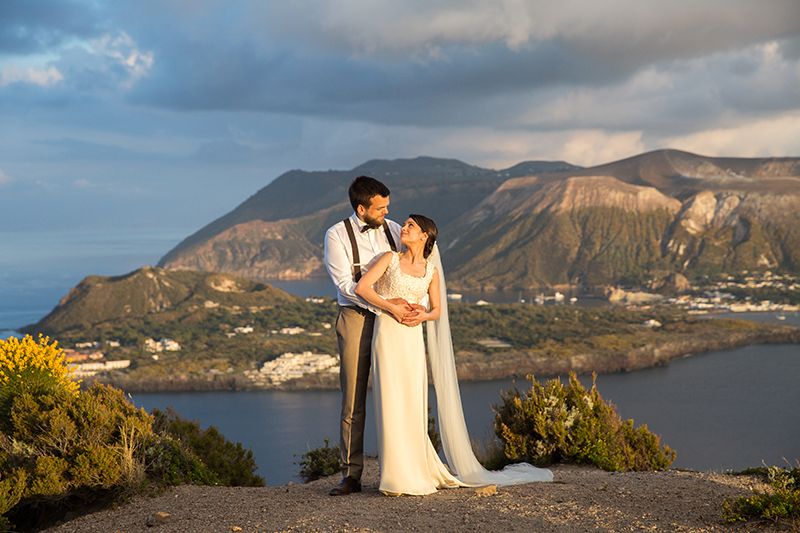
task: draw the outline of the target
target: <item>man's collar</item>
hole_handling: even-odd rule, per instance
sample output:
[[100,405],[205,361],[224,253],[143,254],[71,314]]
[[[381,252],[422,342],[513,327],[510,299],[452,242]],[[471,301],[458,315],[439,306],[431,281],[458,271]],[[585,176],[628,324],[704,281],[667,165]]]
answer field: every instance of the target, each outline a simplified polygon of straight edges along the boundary
[[354,225],[355,229],[359,230],[367,224],[359,218],[355,212],[351,215],[351,221]]
[[[367,224],[359,218],[355,212],[350,216],[351,220],[358,232],[361,232],[368,231],[364,229]],[[368,228],[371,229],[378,229],[376,228]]]

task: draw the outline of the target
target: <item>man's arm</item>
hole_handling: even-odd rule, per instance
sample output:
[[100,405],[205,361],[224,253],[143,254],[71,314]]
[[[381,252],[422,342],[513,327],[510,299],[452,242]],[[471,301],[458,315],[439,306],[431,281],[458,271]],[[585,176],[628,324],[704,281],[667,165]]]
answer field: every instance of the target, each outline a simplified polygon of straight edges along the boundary
[[370,305],[355,293],[356,282],[353,281],[352,266],[346,252],[345,244],[334,229],[333,226],[326,232],[324,246],[324,263],[329,275],[341,294],[354,305],[367,309],[376,314],[381,314],[381,309]]

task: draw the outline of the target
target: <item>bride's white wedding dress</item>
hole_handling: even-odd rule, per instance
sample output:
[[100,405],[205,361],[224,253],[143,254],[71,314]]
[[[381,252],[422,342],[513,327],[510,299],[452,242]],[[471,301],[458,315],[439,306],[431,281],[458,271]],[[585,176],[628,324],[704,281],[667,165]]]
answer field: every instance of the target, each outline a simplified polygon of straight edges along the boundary
[[[427,368],[422,326],[410,327],[401,324],[385,313],[376,317],[372,346],[372,377],[380,471],[380,490],[384,492],[423,495],[432,493],[441,487],[457,487],[462,485],[449,471],[439,458],[427,434],[427,401],[428,391]],[[418,277],[402,272],[399,266],[399,254],[394,254],[385,273],[374,286],[376,292],[386,299],[403,298],[410,303],[419,304],[426,294],[434,272],[432,262],[427,263],[425,276]]]
[[427,262],[425,276],[419,277],[402,272],[399,265],[399,253],[393,253],[389,267],[373,288],[384,298],[403,298],[410,303],[420,303],[427,294],[433,275],[439,271],[441,316],[439,320],[428,323],[428,350],[437,398],[440,429],[445,455],[453,471],[449,470],[440,459],[427,435],[428,389],[426,354],[421,325],[413,327],[404,326],[385,313],[376,318],[372,342],[372,379],[380,470],[379,490],[383,492],[416,495],[430,494],[441,488],[495,484],[503,485],[553,480],[550,470],[536,468],[526,463],[511,465],[502,471],[487,471],[475,460],[464,420],[455,368],[446,304],[446,290],[437,246]]

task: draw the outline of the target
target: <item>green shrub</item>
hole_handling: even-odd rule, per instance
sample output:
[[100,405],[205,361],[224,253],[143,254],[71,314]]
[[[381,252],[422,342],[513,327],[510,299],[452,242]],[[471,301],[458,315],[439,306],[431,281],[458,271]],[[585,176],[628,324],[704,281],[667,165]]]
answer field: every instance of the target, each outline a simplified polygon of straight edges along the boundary
[[341,468],[340,457],[340,449],[338,446],[334,447],[329,447],[329,440],[325,438],[323,447],[310,450],[301,456],[299,476],[306,482],[313,481],[339,472]]
[[171,408],[164,412],[154,409],[153,414],[155,420],[154,427],[157,432],[171,437],[181,442],[189,452],[196,456],[213,474],[219,484],[230,486],[264,486],[264,479],[254,473],[257,467],[251,450],[246,449],[239,443],[233,443],[229,441],[213,426],[202,430],[197,422],[180,418]]
[[202,431],[196,423],[182,420],[174,414],[157,413],[157,419],[130,403],[121,390],[96,383],[82,393],[69,379],[62,355],[46,338],[37,343],[28,338],[20,342],[0,341],[0,380],[3,415],[0,419],[0,531],[15,528],[40,529],[51,524],[67,511],[81,510],[155,487],[180,483],[249,485],[263,485],[263,480],[253,473],[256,467],[250,451],[228,441],[214,428]]
[[16,506],[22,498],[26,488],[28,475],[23,468],[17,468],[9,469],[3,468],[0,472],[0,531],[4,531],[10,527],[10,524],[5,517],[6,513]]
[[145,459],[147,467],[148,478],[160,485],[169,486],[184,484],[207,485],[219,485],[221,480],[205,464],[178,441],[171,437],[166,437],[157,440],[145,450]]
[[[763,519],[777,522],[783,519],[800,519],[800,468],[788,469],[773,466],[767,468],[765,474],[767,482],[771,488],[770,492],[755,491],[753,496],[734,499],[726,499],[723,503],[723,518],[729,523],[744,522],[754,519]],[[763,473],[763,469],[756,469],[755,473]]]
[[543,384],[529,375],[532,387],[524,396],[516,388],[501,395],[502,404],[495,407],[495,433],[501,441],[507,462],[525,461],[538,465],[545,465],[557,462],[566,462],[592,464],[611,471],[665,469],[674,461],[676,453],[667,446],[662,447],[657,436],[651,433],[646,426],[634,427],[632,420],[622,421],[613,405],[605,402],[597,390],[594,375],[591,389],[587,391],[574,373],[570,373],[566,387],[558,378]]

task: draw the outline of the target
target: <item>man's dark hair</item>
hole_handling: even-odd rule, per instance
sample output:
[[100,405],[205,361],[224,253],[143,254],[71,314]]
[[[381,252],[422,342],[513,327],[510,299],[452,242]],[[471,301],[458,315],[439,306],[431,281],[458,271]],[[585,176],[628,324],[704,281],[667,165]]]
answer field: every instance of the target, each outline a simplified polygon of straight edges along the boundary
[[349,188],[349,199],[354,211],[357,211],[358,205],[363,205],[365,208],[370,206],[372,196],[378,195],[387,198],[390,194],[390,190],[381,182],[371,177],[362,175],[354,179]]

